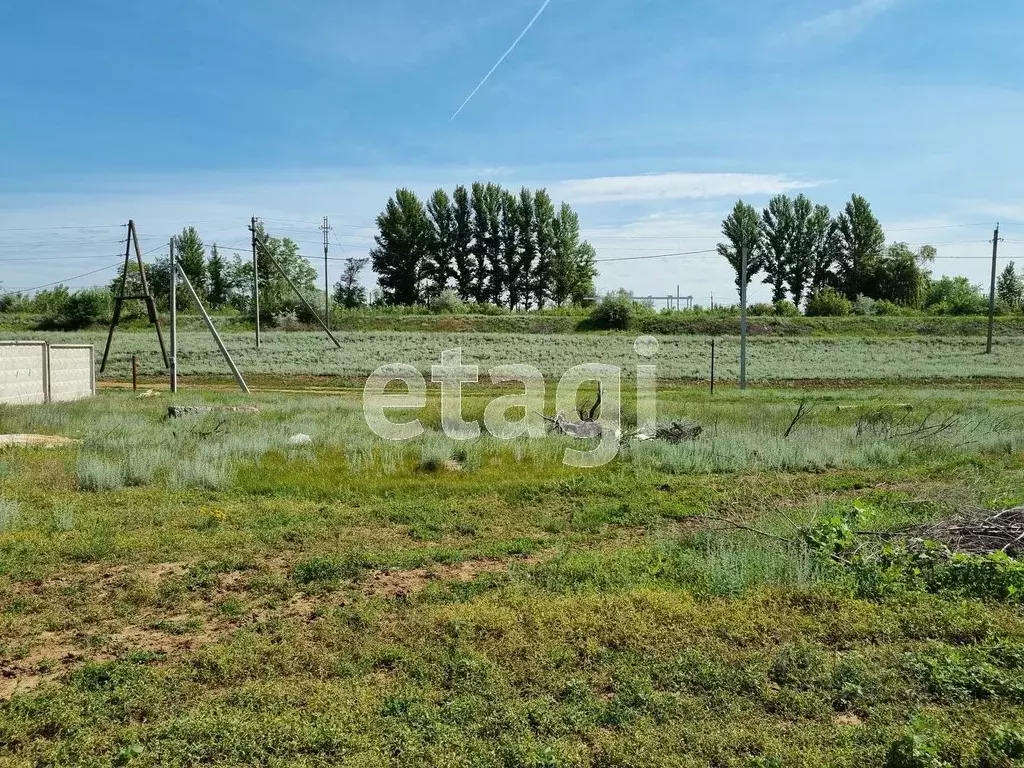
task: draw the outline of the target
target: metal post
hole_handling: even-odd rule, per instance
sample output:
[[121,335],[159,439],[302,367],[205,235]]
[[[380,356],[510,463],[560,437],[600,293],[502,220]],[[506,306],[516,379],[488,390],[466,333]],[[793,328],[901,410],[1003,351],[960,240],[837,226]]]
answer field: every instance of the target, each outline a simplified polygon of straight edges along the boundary
[[710,383],[710,391],[711,395],[714,395],[715,389],[715,354],[716,342],[714,338],[711,341],[711,360]]
[[232,371],[237,383],[246,395],[251,393],[239,370],[234,363],[228,351],[200,299],[180,265],[176,265],[181,278],[195,303],[207,326],[214,338],[222,354]]
[[681,311],[681,304],[680,287],[677,283],[676,304],[676,311]]
[[997,223],[992,242],[993,246],[992,253],[990,296],[989,299],[989,313],[986,354],[991,354],[993,350],[994,324],[996,296],[996,284],[999,232],[999,226]]
[[258,351],[261,345],[260,314],[259,280],[257,250],[256,229],[257,220],[255,216],[252,216],[250,230],[252,234],[251,238],[253,273],[253,298],[255,314],[255,329],[256,347]]
[[741,285],[740,294],[741,308],[740,331],[740,387],[741,391],[746,389],[746,352],[747,330],[747,291],[748,249],[744,246],[741,250]]
[[171,268],[170,273],[170,289],[169,293],[170,323],[170,391],[175,394],[178,388],[177,373],[177,314],[176,297],[177,271],[177,258],[175,248],[175,241],[172,237],[169,243],[169,256]]
[[137,392],[137,357],[134,353],[131,358],[132,378],[132,386],[133,392]]

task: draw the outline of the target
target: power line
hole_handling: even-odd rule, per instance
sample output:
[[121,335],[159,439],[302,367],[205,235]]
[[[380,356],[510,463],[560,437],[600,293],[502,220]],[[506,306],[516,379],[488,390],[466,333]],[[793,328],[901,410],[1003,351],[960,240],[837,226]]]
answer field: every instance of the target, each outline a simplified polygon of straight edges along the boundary
[[122,265],[120,259],[119,261],[93,271],[70,277],[42,285],[30,288],[12,289],[5,292],[9,293],[15,290],[28,292],[32,292],[59,285],[96,274]]
[[593,263],[600,263],[617,262],[666,258],[676,258],[701,255],[706,254],[717,254],[717,249],[695,251],[666,253],[651,255],[628,257],[621,257],[606,259],[595,259]]

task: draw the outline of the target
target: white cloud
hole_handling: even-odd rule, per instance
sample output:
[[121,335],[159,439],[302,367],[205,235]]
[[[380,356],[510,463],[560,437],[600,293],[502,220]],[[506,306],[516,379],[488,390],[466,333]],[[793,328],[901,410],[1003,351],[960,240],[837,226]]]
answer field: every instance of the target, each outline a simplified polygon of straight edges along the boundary
[[789,39],[809,39],[821,37],[845,39],[855,36],[873,19],[894,7],[904,0],[859,0],[859,1],[816,17],[805,20],[785,36]]
[[661,173],[640,175],[568,180],[555,184],[553,190],[556,195],[580,204],[593,203],[662,200],[697,199],[771,195],[819,186],[821,182],[796,179],[782,175],[730,173]]

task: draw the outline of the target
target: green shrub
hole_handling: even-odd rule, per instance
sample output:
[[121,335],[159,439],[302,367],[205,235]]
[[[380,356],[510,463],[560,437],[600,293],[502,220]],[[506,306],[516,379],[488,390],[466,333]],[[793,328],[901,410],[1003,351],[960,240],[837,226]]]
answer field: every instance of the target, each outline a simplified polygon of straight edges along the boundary
[[784,299],[775,302],[773,306],[774,314],[780,317],[796,317],[800,316],[800,311],[796,304],[789,300]]
[[884,764],[885,768],[943,768],[946,764],[940,758],[937,749],[924,734],[912,734],[895,741],[890,747]]
[[878,316],[897,316],[903,314],[903,309],[891,301],[884,299],[874,302],[874,314]]
[[989,737],[986,743],[984,755],[980,765],[984,768],[1001,768],[1019,764],[1015,761],[1024,760],[1024,730],[1008,726],[1003,726],[996,729]]
[[873,298],[863,295],[858,295],[853,305],[853,314],[861,316],[872,316],[876,314],[875,306],[876,302]]
[[591,323],[595,328],[607,330],[625,330],[631,327],[634,321],[638,316],[651,314],[650,308],[635,301],[630,293],[623,290],[607,294],[598,304],[591,313],[590,318]]
[[763,302],[759,302],[748,307],[748,315],[758,317],[764,317],[773,316],[777,313],[774,304]]
[[324,295],[323,291],[315,291],[311,290],[303,292],[303,297],[309,305],[309,308],[301,301],[296,298],[292,304],[295,318],[300,324],[319,327],[318,317],[322,318],[326,309]]
[[850,315],[853,310],[853,304],[833,288],[825,288],[812,296],[808,301],[806,311],[806,316],[817,317],[837,317]]
[[80,330],[88,327],[106,318],[110,314],[111,296],[105,289],[85,289],[72,294],[56,313],[47,317],[48,323],[62,330]]
[[438,296],[431,298],[428,304],[432,313],[437,314],[465,314],[467,310],[466,306],[460,299],[458,295],[455,291],[448,289],[444,289]]

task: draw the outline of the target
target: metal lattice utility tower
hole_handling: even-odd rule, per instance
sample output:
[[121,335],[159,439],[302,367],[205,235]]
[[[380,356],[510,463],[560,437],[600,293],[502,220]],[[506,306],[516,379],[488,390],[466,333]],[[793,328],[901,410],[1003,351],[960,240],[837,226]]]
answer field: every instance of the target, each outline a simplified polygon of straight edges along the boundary
[[329,219],[325,215],[321,228],[323,235],[324,261],[325,308],[325,321],[329,329],[331,320],[330,303],[330,293],[328,272],[329,234],[332,229],[329,223]]

